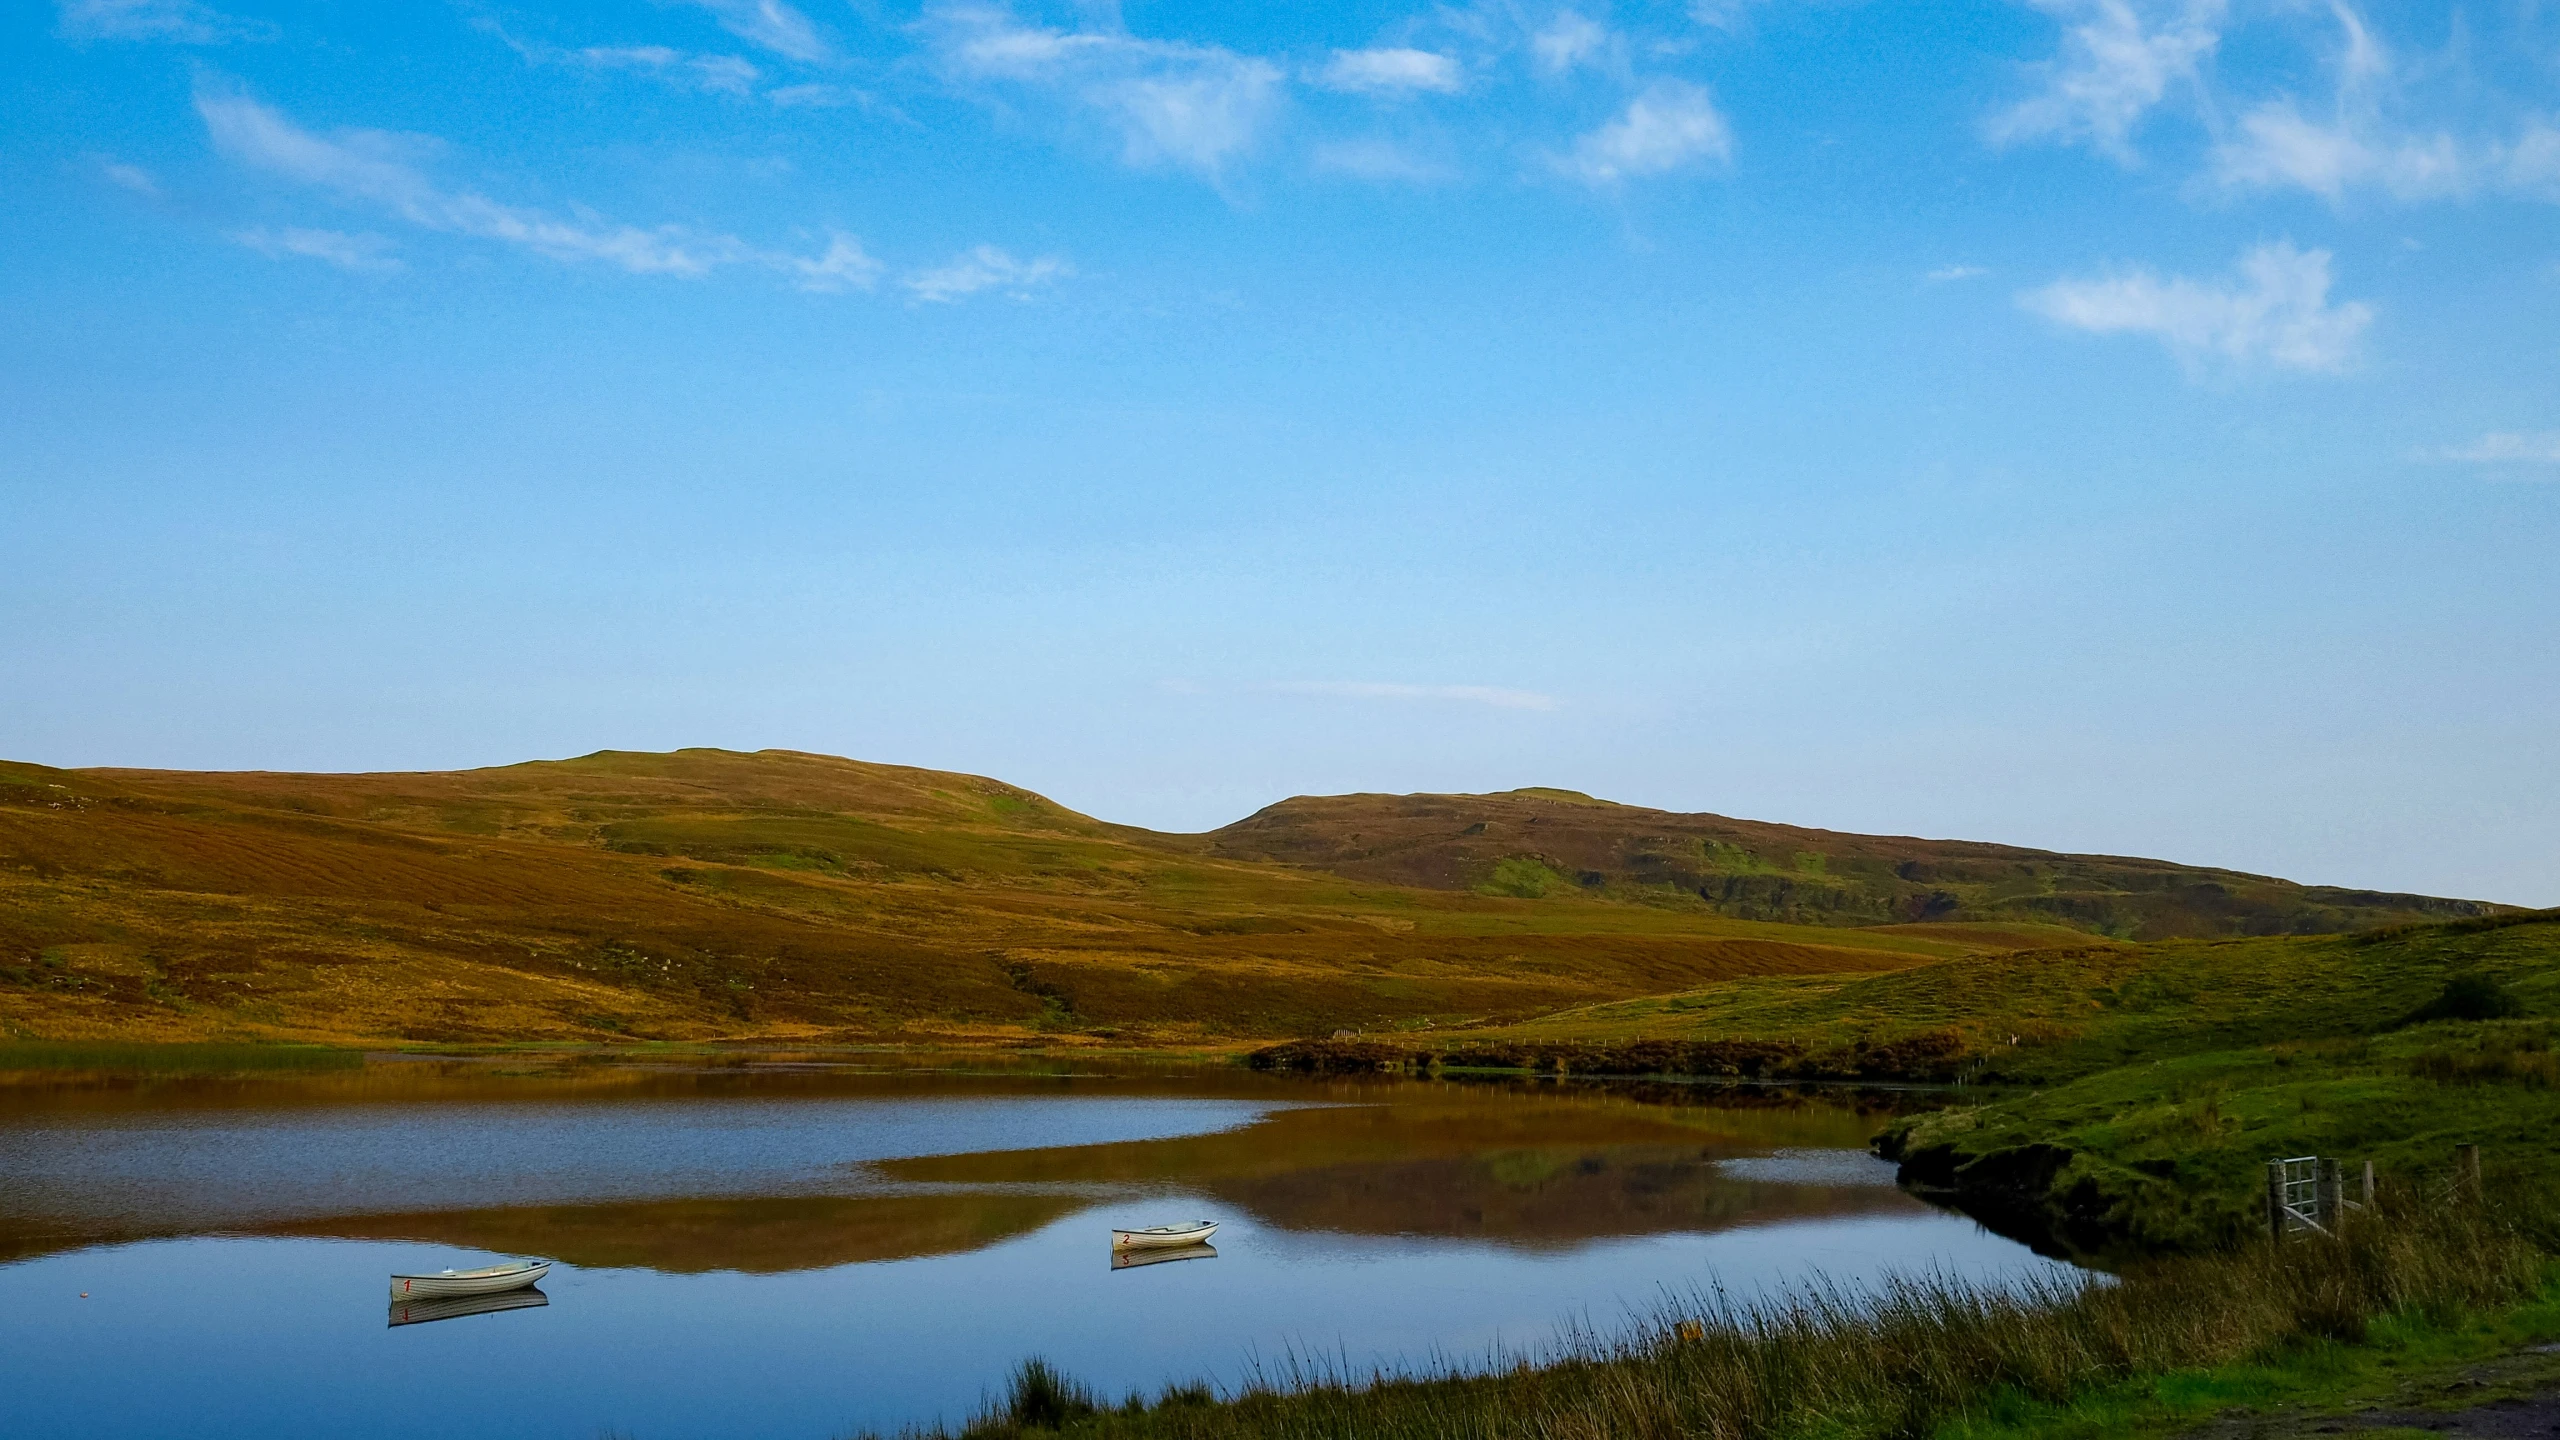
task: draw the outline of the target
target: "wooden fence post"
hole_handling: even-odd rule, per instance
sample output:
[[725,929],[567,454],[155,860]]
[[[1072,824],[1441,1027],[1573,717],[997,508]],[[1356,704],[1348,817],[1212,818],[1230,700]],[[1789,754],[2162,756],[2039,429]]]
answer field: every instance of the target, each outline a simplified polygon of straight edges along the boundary
[[2267,1162],[2266,1202],[2271,1238],[2281,1242],[2286,1232],[2286,1223],[2284,1199],[2284,1165],[2279,1159]]
[[2458,1189],[2466,1198],[2476,1201],[2481,1197],[2481,1175],[2480,1148],[2476,1143],[2457,1146],[2456,1184]]
[[2375,1204],[2376,1175],[2374,1163],[2370,1160],[2365,1160],[2362,1167],[2362,1205],[2369,1210]]

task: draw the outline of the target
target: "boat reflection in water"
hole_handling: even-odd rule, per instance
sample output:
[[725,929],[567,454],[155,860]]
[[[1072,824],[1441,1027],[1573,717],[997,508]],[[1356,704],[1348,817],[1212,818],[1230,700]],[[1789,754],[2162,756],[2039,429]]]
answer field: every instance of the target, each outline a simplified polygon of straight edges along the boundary
[[1218,1252],[1207,1242],[1175,1247],[1133,1248],[1115,1248],[1111,1253],[1111,1267],[1113,1271],[1174,1261],[1217,1258]]
[[522,1288],[499,1293],[413,1300],[394,1300],[389,1307],[388,1326],[397,1327],[509,1310],[548,1306],[548,1297],[538,1288]]

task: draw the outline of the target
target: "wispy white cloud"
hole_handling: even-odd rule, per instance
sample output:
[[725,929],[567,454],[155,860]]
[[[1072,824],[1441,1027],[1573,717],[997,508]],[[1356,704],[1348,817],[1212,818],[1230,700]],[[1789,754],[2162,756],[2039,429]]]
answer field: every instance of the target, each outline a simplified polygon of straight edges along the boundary
[[260,227],[232,233],[232,240],[275,258],[298,257],[316,259],[346,270],[361,272],[388,272],[403,269],[402,263],[389,253],[393,245],[386,237],[371,233],[355,234],[331,230],[288,227],[276,229]]
[[683,92],[750,95],[763,74],[753,63],[737,55],[693,53],[662,45],[606,45],[568,48],[531,40],[513,34],[491,16],[476,16],[472,26],[498,38],[530,65],[563,67],[593,72],[639,74]]
[[1994,142],[2046,139],[2083,141],[2127,164],[2135,158],[2130,139],[2144,117],[2178,85],[2201,85],[2200,68],[2219,44],[2226,16],[2225,0],[2027,0],[2063,21],[2065,27],[2059,56],[2041,67],[2043,91],[1992,118],[1987,128]]
[[2518,140],[2504,150],[2497,161],[2502,185],[2513,191],[2560,201],[2560,125],[2548,120],[2537,120],[2527,126]]
[[2242,256],[2231,278],[2206,281],[2136,269],[2090,279],[2064,279],[2019,296],[2021,305],[2058,323],[2092,333],[2145,335],[2158,341],[2192,368],[2208,361],[2306,371],[2338,371],[2351,365],[2374,312],[2361,302],[2332,303],[2331,253],[2278,242],[2257,246]]
[[1120,117],[1124,135],[1124,157],[1133,164],[1169,163],[1211,175],[1254,145],[1267,118],[1277,107],[1282,79],[1277,68],[1260,61],[1239,61],[1233,65],[1183,74],[1149,76],[1122,81],[1095,91],[1094,100]]
[[56,33],[64,39],[79,42],[99,40],[148,41],[206,45],[238,39],[266,38],[274,34],[272,26],[231,16],[193,0],[58,0]]
[[1444,701],[1478,704],[1503,709],[1546,711],[1558,708],[1558,701],[1552,696],[1533,691],[1476,685],[1432,685],[1386,682],[1308,681],[1275,683],[1265,687],[1274,692],[1358,699],[1405,701]]
[[2466,445],[2444,448],[2436,457],[2451,461],[2490,465],[2517,465],[2560,466],[2560,431],[2532,432],[2491,432]]
[[858,106],[868,109],[876,105],[875,97],[866,91],[845,85],[825,83],[805,83],[773,88],[765,93],[765,99],[774,106],[787,109],[808,108],[838,108]]
[[597,46],[559,52],[563,59],[588,69],[640,73],[682,90],[745,96],[752,93],[762,73],[752,62],[735,55],[695,54],[657,45]]
[[1378,182],[1426,184],[1452,179],[1449,169],[1418,157],[1390,140],[1371,138],[1319,143],[1310,153],[1311,163],[1316,172]]
[[824,62],[834,58],[835,48],[820,28],[805,14],[783,0],[688,0],[709,13],[729,33],[781,56],[806,63]]
[[1732,147],[1731,130],[1704,87],[1677,80],[1656,80],[1633,98],[1618,117],[1579,138],[1559,168],[1588,184],[1599,186],[1672,171],[1698,163],[1729,160]]
[[855,237],[841,233],[832,233],[826,250],[814,257],[778,256],[781,267],[796,276],[800,288],[817,293],[835,293],[848,290],[869,290],[875,287],[883,265],[869,254]]
[[1464,87],[1464,73],[1458,61],[1449,55],[1414,48],[1390,47],[1355,50],[1337,50],[1317,74],[1318,82],[1332,89],[1371,94],[1432,93],[1453,94]]
[[2288,96],[2251,106],[2211,153],[2211,175],[2222,186],[2237,188],[2300,188],[2337,203],[2351,189],[2374,185],[2403,200],[2460,194],[2471,186],[2475,164],[2449,132],[2422,133],[2394,125],[2384,112],[2383,100],[2394,71],[2394,58],[2358,12],[2341,0],[2332,0],[2329,11],[2338,29],[2338,46],[2332,61],[2336,87],[2327,117],[2311,118]]
[[1740,31],[1748,25],[1750,11],[1764,0],[1693,0],[1688,7],[1689,16],[1698,24],[1727,32]]
[[426,146],[418,138],[358,129],[325,136],[306,130],[274,108],[243,94],[207,86],[196,95],[196,107],[217,150],[241,164],[332,193],[343,200],[363,204],[426,230],[496,241],[562,260],[603,262],[631,272],[696,276],[727,265],[754,265],[794,274],[809,288],[843,288],[858,267],[838,252],[843,238],[815,260],[757,249],[730,235],[696,233],[677,226],[646,228],[613,224],[582,213],[570,219],[435,183],[412,159]]
[[[2447,121],[2413,118],[2414,95],[2435,65],[2404,63],[2351,0],[2301,0],[2234,13],[2226,0],[2023,0],[2065,21],[2061,53],[2042,69],[2042,92],[1992,118],[1986,128],[1995,143],[2038,138],[2085,143],[2127,165],[2138,163],[2134,139],[2145,118],[2182,90],[2191,93],[2195,116],[2211,137],[2197,186],[2227,192],[2299,190],[2337,204],[2362,191],[2410,203],[2492,192],[2560,200],[2560,130],[2538,118],[2503,136],[2472,117]],[[2321,94],[2217,95],[2207,69],[2226,37],[2243,20],[2312,45],[2328,84]]]
[[948,303],[983,291],[996,290],[1026,301],[1039,289],[1074,274],[1072,266],[1056,256],[1021,260],[994,246],[980,244],[945,264],[918,272],[905,280],[906,288],[922,302]]
[[1000,5],[954,4],[932,7],[919,26],[927,44],[948,74],[972,82],[1008,82],[1054,96],[1108,124],[1119,136],[1123,161],[1136,166],[1172,165],[1214,178],[1256,144],[1285,97],[1285,74],[1271,61],[1215,46],[1147,40],[1116,29],[1065,30],[1022,23]]
[[1939,267],[1927,272],[1925,278],[1932,283],[1946,283],[1983,277],[1990,273],[1985,267],[1959,264]]
[[130,163],[111,160],[100,161],[100,174],[110,183],[136,194],[156,198],[162,194],[162,188],[155,176],[142,167]]
[[2273,100],[2255,107],[2241,117],[2236,132],[2214,147],[2211,162],[2213,179],[2232,188],[2301,188],[2336,203],[2351,189],[2376,184],[2399,199],[2418,199],[2458,194],[2470,186],[2471,170],[2452,135],[2391,134],[2372,118],[2343,116],[2320,122],[2305,118],[2291,100]]
[[1569,9],[1559,11],[1548,23],[1532,32],[1528,44],[1533,65],[1542,74],[1559,75],[1607,59],[1613,47],[1614,33],[1601,23],[1577,11]]
[[743,257],[745,247],[730,237],[693,237],[671,227],[651,230],[561,218],[437,185],[406,159],[418,143],[378,131],[348,131],[326,138],[299,127],[277,110],[242,94],[200,90],[195,103],[217,150],[241,163],[374,205],[423,228],[516,244],[559,259],[600,259],[631,271],[696,275]]

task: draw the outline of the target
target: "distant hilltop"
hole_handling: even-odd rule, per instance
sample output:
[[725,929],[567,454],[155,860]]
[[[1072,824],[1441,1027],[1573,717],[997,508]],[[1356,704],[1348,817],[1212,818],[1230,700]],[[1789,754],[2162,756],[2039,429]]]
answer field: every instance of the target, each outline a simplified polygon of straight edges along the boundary
[[2300,884],[2271,877],[2149,859],[2066,854],[1989,843],[1862,835],[1616,804],[1566,789],[1528,788],[1487,795],[1357,795],[1291,798],[1205,836],[1213,854],[1316,867],[1344,876],[1408,885],[1535,898],[1570,891],[1658,904],[1698,903],[1727,916],[1799,924],[1866,926],[1899,922],[2036,921],[2132,940],[2328,933],[2386,924],[2476,917],[2509,909],[2489,902]]

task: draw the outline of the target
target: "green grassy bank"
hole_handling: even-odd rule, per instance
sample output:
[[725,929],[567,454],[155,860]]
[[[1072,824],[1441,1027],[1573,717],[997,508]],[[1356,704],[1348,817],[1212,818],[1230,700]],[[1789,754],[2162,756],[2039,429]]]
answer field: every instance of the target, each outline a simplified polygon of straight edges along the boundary
[[1904,1165],[1904,1179],[2047,1251],[2111,1263],[2148,1254],[2228,1247],[2263,1221],[2263,1164],[2270,1157],[2314,1154],[2375,1163],[2386,1176],[2415,1185],[2443,1181],[2457,1145],[2478,1144],[2493,1178],[2560,1186],[2560,914],[2549,911],[2341,936],[2088,947],[1956,959],[1874,976],[1758,977],[1697,991],[1568,1011],[1527,1024],[1444,1034],[1369,1036],[1270,1048],[1256,1062],[1305,1070],[1490,1065],[1585,1074],[1658,1073],[1959,1083],[1948,1109],[1903,1120],[1878,1145]]
[[1871,1296],[1817,1290],[1739,1304],[1704,1298],[1617,1340],[1587,1339],[1537,1363],[1473,1374],[1376,1376],[1357,1381],[1319,1373],[1288,1374],[1223,1398],[1196,1384],[1111,1405],[1037,1361],[1017,1373],[1008,1396],[960,1432],[970,1440],[1053,1434],[1103,1440],[1234,1440],[1310,1436],[1500,1440],[1578,1436],[1821,1440],[2156,1432],[2238,1401],[2302,1403],[2359,1396],[2397,1364],[2489,1353],[2518,1339],[2560,1334],[2560,1275],[2549,1250],[2550,1226],[2479,1205],[2443,1206],[2403,1193],[2338,1238],[2252,1244],[2223,1254],[2148,1262],[2117,1277],[1995,1293],[1948,1280],[1906,1280]]

